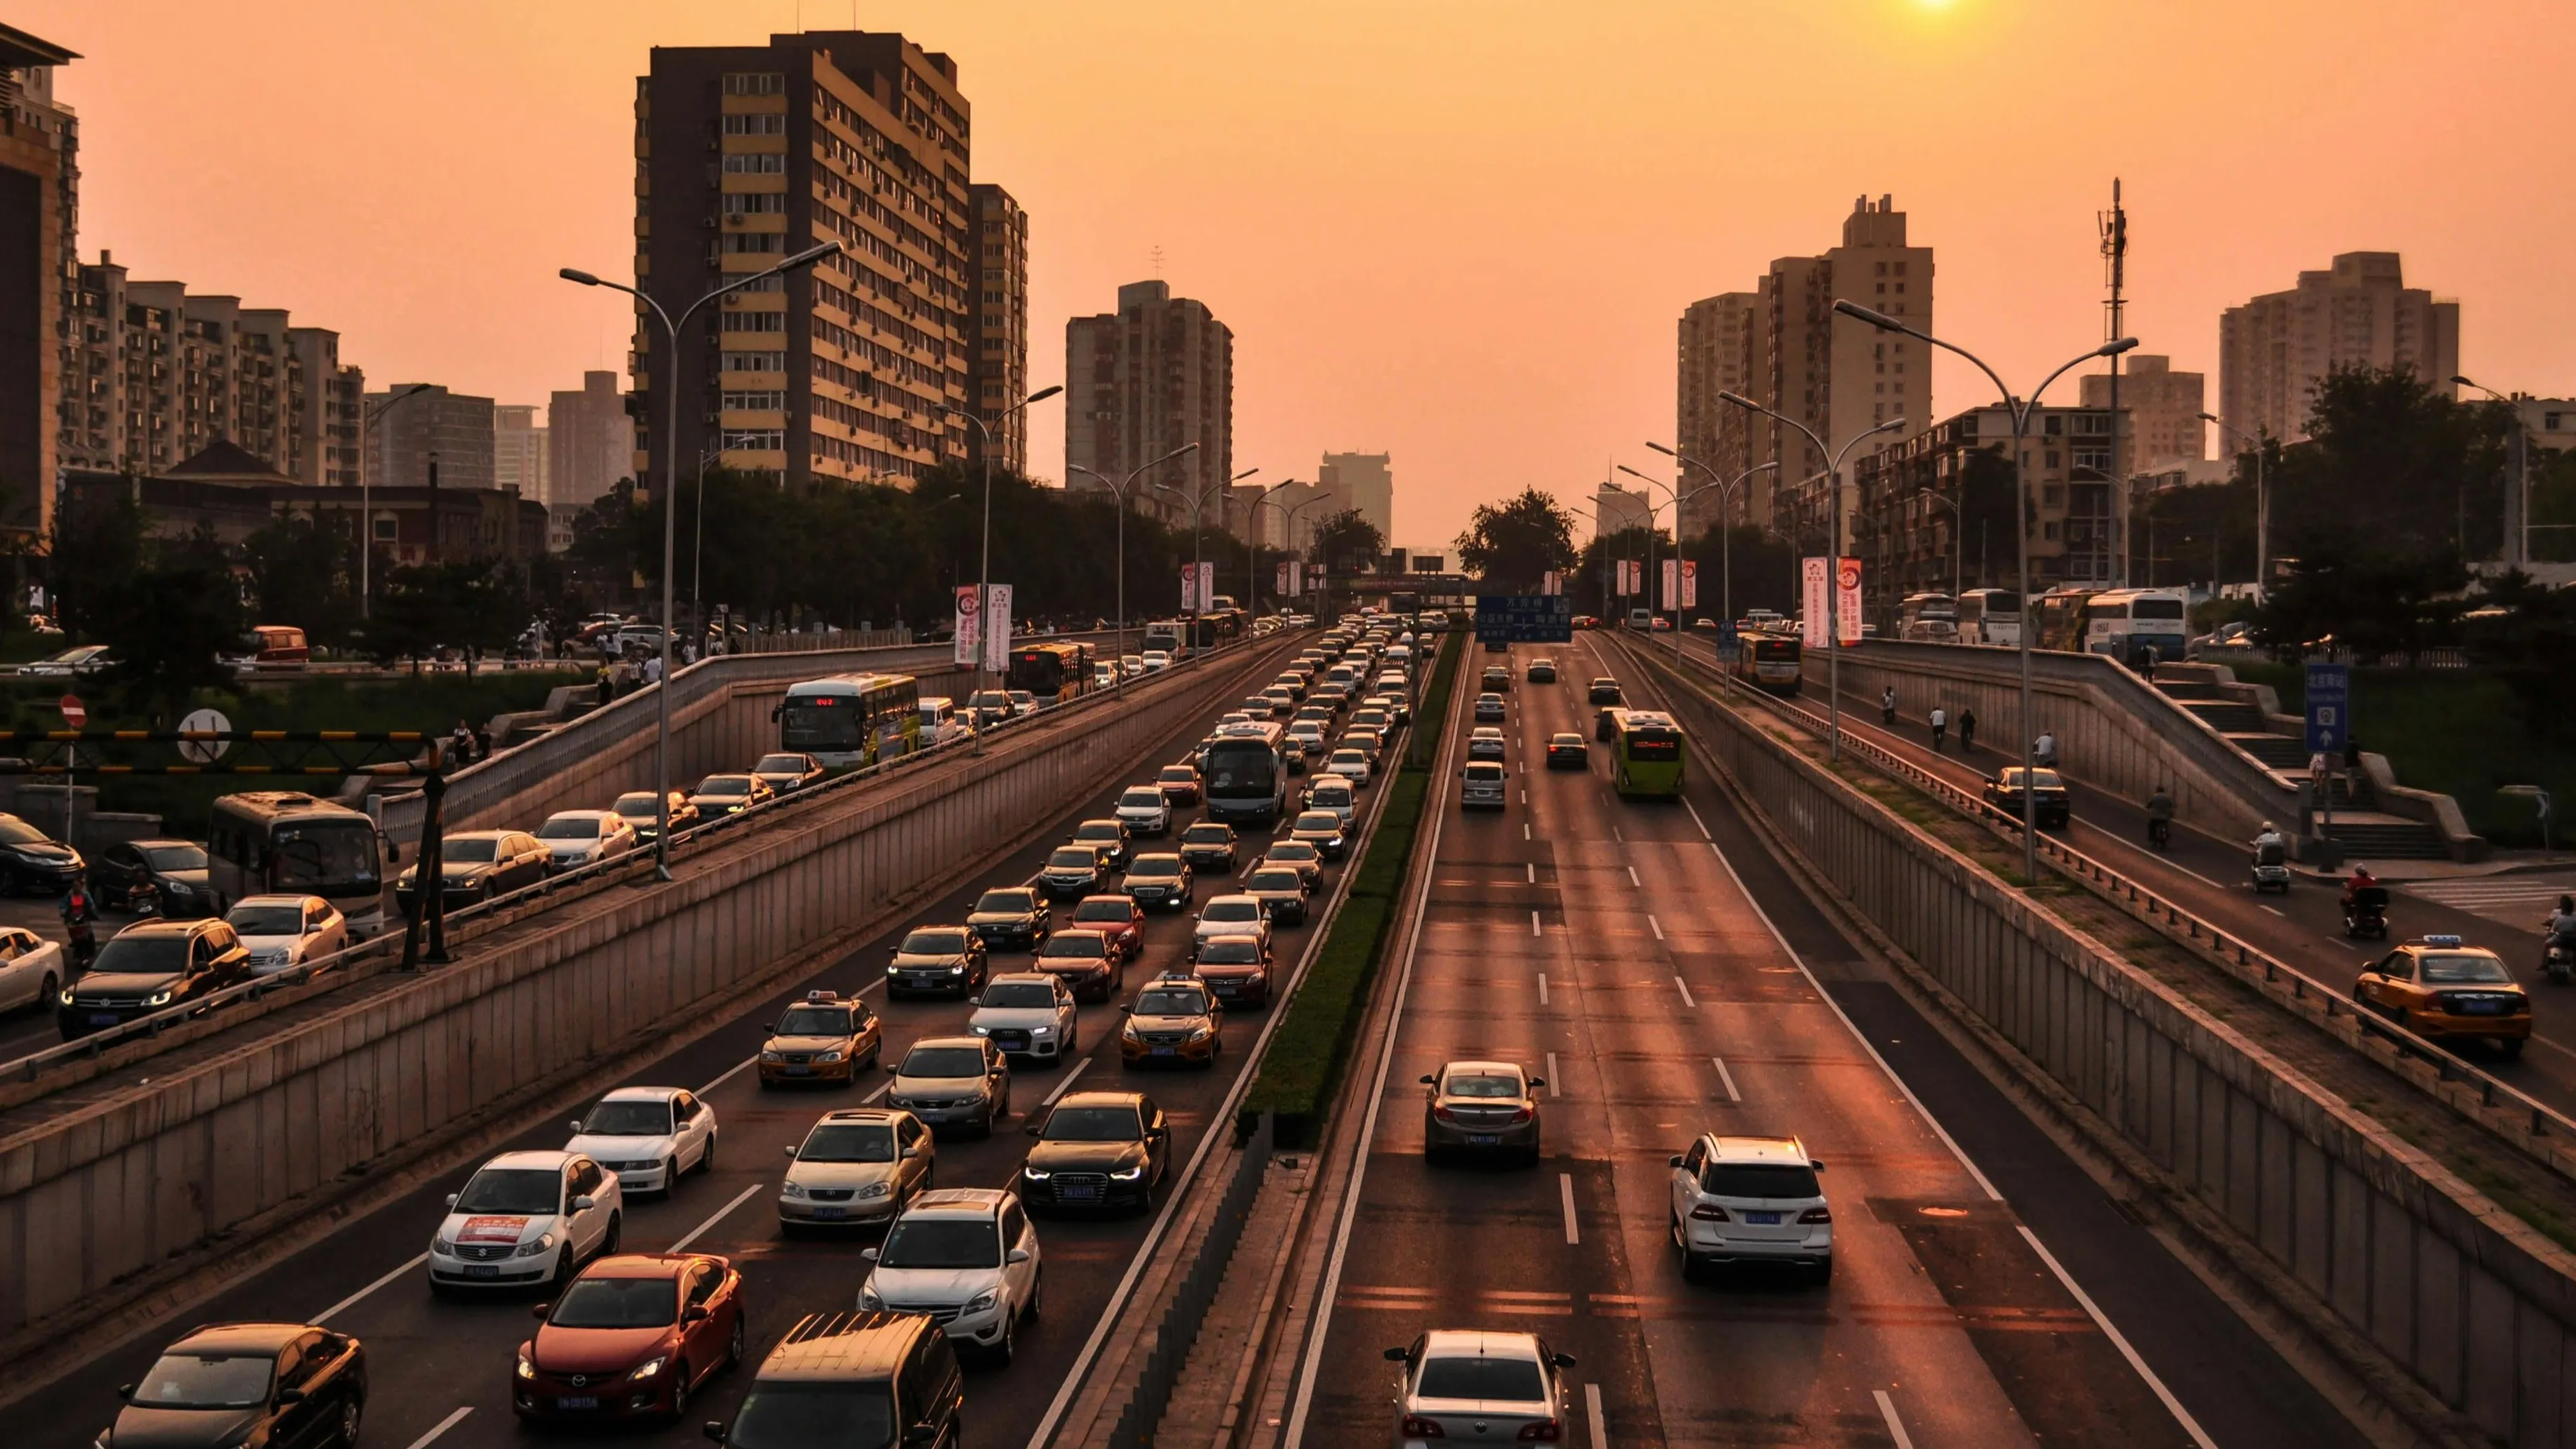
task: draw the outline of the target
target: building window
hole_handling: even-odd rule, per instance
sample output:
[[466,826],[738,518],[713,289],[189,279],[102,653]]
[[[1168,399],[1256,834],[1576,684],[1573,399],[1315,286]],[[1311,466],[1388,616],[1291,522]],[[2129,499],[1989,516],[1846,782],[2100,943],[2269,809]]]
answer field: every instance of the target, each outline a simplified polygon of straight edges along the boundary
[[722,134],[730,136],[784,135],[784,114],[728,114],[723,117]]
[[2060,536],[2060,526],[2055,520],[2043,524],[2043,538],[2048,541],[2057,541]]
[[726,391],[721,396],[721,407],[726,410],[757,411],[784,411],[786,407],[786,394],[782,391]]
[[722,446],[725,451],[785,451],[786,437],[784,430],[727,430],[722,435]]
[[724,313],[723,330],[729,333],[739,332],[752,333],[783,333],[786,329],[786,313],[778,311],[736,311]]
[[785,158],[784,153],[728,153],[723,158],[723,171],[732,174],[783,174]]
[[726,193],[723,197],[723,212],[730,216],[769,214],[783,215],[787,210],[785,193]]
[[724,93],[730,95],[774,95],[783,93],[785,76],[781,73],[726,73],[723,78]]
[[785,352],[740,352],[728,351],[721,354],[720,367],[724,372],[785,372]]

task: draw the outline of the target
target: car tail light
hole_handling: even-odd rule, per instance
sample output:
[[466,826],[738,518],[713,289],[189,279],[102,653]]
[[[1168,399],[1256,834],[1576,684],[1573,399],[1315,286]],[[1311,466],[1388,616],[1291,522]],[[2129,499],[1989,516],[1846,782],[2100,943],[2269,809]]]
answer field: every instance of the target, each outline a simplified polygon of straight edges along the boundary
[[1402,1420],[1401,1432],[1405,1437],[1420,1438],[1445,1438],[1445,1430],[1438,1420],[1418,1415],[1407,1414]]
[[1458,1120],[1452,1110],[1446,1106],[1438,1106],[1433,1109],[1434,1118],[1441,1121],[1454,1123]]
[[1831,1224],[1832,1218],[1829,1208],[1821,1206],[1804,1210],[1796,1220],[1801,1224]]
[[1689,1215],[1693,1220],[1720,1222],[1731,1222],[1729,1214],[1720,1206],[1712,1204],[1702,1204],[1693,1208]]
[[1552,1417],[1525,1425],[1516,1437],[1523,1442],[1558,1442],[1561,1438],[1561,1425],[1558,1419]]
[[1531,1107],[1524,1105],[1516,1110],[1511,1120],[1514,1123],[1524,1123],[1530,1121],[1534,1116],[1534,1111]]

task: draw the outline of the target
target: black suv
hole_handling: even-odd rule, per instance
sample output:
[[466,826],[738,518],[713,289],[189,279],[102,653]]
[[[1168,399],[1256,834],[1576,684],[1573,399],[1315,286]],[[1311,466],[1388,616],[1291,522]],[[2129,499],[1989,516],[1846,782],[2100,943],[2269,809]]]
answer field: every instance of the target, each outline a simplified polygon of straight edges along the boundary
[[707,1421],[705,1436],[721,1446],[759,1446],[816,1443],[813,1425],[842,1426],[851,1436],[847,1442],[900,1445],[907,1449],[959,1449],[964,1391],[958,1359],[938,1321],[927,1313],[855,1312],[808,1315],[794,1325],[766,1357],[731,1422]]
[[1153,1191],[1168,1170],[1169,1128],[1163,1112],[1141,1092],[1077,1092],[1061,1099],[1043,1121],[1030,1124],[1028,1134],[1037,1138],[1019,1175],[1017,1191],[1031,1207],[1089,1208],[1123,1206],[1142,1212],[1150,1209]]
[[1031,887],[1009,887],[986,890],[968,916],[966,926],[990,948],[1033,949],[1043,942],[1051,926],[1049,901]]
[[177,921],[163,919],[141,921],[121,931],[101,948],[95,963],[57,1003],[58,1026],[65,1041],[201,999],[252,977],[250,958],[231,925],[220,919]]

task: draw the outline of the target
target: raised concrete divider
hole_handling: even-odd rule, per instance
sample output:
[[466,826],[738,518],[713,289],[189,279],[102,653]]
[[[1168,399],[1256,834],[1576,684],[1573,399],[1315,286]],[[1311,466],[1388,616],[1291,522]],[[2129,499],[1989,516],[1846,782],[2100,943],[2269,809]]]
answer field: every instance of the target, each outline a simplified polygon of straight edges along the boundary
[[586,896],[482,937],[464,962],[211,1052],[171,1060],[148,1078],[79,1097],[0,1136],[0,1362],[146,1293],[235,1244],[310,1218],[409,1160],[459,1143],[568,1082],[759,990],[781,966],[851,940],[1132,767],[1139,753],[1240,689],[1246,673],[1272,664],[1278,648],[1259,645],[1129,687],[1123,704],[1105,695],[1066,706],[1044,729],[998,735],[985,753],[942,759],[676,862],[677,880]]
[[2576,1255],[2487,1197],[2435,1158],[2322,1090],[2254,1039],[2032,903],[1976,864],[1754,726],[1658,658],[1668,697],[1701,749],[1806,865],[1975,1017],[2100,1120],[2333,1322],[2410,1377],[2414,1387],[2502,1444],[2576,1445],[2576,1280]]

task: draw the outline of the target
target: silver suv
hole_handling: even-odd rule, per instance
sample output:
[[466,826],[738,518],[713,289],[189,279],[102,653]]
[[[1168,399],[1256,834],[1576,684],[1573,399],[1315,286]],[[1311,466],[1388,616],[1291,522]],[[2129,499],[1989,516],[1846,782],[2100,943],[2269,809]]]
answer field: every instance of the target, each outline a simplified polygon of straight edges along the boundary
[[1398,1443],[1416,1449],[1432,1441],[1485,1443],[1558,1442],[1565,1437],[1570,1402],[1562,1371],[1575,1365],[1572,1356],[1553,1352],[1533,1333],[1432,1329],[1414,1340],[1411,1346],[1384,1350],[1386,1358],[1404,1365],[1399,1400]]
[[1832,1214],[1818,1178],[1826,1164],[1811,1158],[1795,1137],[1741,1137],[1704,1134],[1683,1154],[1671,1157],[1670,1233],[1688,1278],[1710,1262],[1765,1260],[1806,1264],[1814,1269],[1820,1281],[1830,1281],[1833,1249]]

